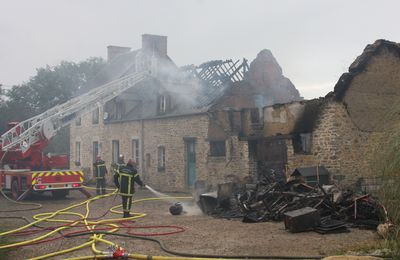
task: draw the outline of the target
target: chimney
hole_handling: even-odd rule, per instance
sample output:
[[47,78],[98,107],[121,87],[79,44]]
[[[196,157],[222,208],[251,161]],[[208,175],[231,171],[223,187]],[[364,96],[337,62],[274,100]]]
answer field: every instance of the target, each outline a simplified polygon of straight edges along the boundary
[[116,57],[122,54],[128,53],[131,49],[132,48],[127,47],[115,46],[109,45],[111,46],[107,46],[107,61],[109,62],[113,60]]
[[154,52],[155,52],[162,56],[167,56],[167,36],[154,35],[148,34],[143,34],[142,37],[142,49],[147,51]]

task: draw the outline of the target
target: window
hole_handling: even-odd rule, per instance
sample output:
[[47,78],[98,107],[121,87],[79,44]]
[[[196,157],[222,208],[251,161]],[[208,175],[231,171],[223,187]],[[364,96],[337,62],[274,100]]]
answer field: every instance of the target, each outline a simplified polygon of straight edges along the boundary
[[165,95],[161,95],[160,97],[159,95],[159,113],[165,113],[166,111],[166,104],[167,100]]
[[99,143],[96,141],[94,141],[93,144],[93,162],[97,161],[96,160],[96,158],[99,154]]
[[307,154],[311,153],[311,133],[302,133],[300,134],[294,135],[292,140],[293,144],[294,152],[297,153]]
[[148,169],[151,165],[151,157],[149,153],[147,153],[146,156],[146,166]]
[[122,119],[124,114],[124,103],[123,105],[122,101],[118,102],[116,104],[116,117],[114,118],[118,119]]
[[165,147],[161,146],[159,147],[158,148],[158,171],[164,171],[165,169]]
[[260,122],[259,109],[257,108],[252,108],[250,111],[250,115],[251,123],[254,124],[259,124]]
[[76,166],[80,166],[81,157],[80,154],[80,142],[76,142],[75,147],[75,164]]
[[92,113],[92,124],[98,124],[99,122],[99,108],[96,108]]
[[112,161],[113,163],[117,163],[118,162],[119,154],[120,154],[119,147],[119,141],[117,140],[112,140]]
[[231,109],[229,112],[228,110],[228,116],[230,129],[233,131],[235,130],[235,122],[234,113]]
[[210,141],[210,156],[225,156],[226,152],[225,151],[225,142],[224,140],[222,141]]
[[140,155],[139,144],[139,140],[137,139],[132,139],[132,159],[136,161],[137,165],[140,166]]
[[77,126],[81,126],[81,117],[78,117],[75,122],[76,127]]
[[311,135],[310,133],[306,133],[304,134],[300,134],[301,142],[301,147],[303,152],[306,153],[310,153],[311,151]]

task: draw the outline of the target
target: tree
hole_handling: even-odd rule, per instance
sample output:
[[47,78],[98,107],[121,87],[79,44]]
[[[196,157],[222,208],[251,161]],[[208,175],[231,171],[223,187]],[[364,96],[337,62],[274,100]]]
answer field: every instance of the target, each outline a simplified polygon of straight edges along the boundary
[[[3,133],[6,129],[7,122],[14,121],[21,121],[43,112],[50,108],[63,103],[70,99],[77,94],[86,92],[89,88],[90,82],[94,80],[96,76],[104,66],[106,62],[101,58],[91,58],[78,63],[63,61],[58,65],[53,67],[49,66],[37,69],[37,73],[29,81],[22,84],[14,86],[5,94],[6,98],[1,104],[0,109],[0,132]],[[56,152],[69,152],[69,133],[67,128],[59,134],[49,147],[49,151]]]
[[4,91],[2,87],[4,85],[0,84],[0,108],[4,106]]

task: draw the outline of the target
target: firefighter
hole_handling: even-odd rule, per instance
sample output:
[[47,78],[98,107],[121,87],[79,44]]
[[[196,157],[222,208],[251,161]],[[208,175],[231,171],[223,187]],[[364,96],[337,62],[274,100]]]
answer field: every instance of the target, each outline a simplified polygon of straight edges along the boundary
[[122,197],[123,217],[125,218],[130,217],[130,211],[132,202],[132,198],[135,191],[134,183],[136,182],[138,184],[142,187],[146,186],[145,185],[138,174],[136,162],[130,159],[126,165],[126,166],[121,167],[118,173],[118,178],[114,178],[115,185],[119,188],[119,193]]
[[96,194],[98,195],[102,194],[106,194],[106,187],[105,189],[106,183],[106,176],[105,176],[108,172],[104,161],[103,161],[99,155],[98,155],[94,164],[93,165],[94,172],[94,176],[96,179]]
[[117,175],[118,177],[118,172],[121,167],[125,165],[124,158],[124,157],[121,153],[118,158],[117,163],[112,163],[111,168],[112,166],[112,171],[114,175],[114,179]]
[[125,166],[124,157],[121,153],[118,157],[117,162],[111,164],[111,168],[113,173],[114,182],[115,184],[115,179],[118,178],[118,173],[121,167]]

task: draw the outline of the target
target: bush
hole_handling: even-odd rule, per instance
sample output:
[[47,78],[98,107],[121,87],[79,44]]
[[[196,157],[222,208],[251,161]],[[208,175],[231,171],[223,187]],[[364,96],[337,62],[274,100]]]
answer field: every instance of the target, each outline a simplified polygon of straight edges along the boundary
[[399,116],[400,114],[400,105],[395,105],[393,111],[387,114],[387,118],[385,119],[384,128],[382,135],[377,142],[374,155],[374,159],[371,166],[380,176],[382,180],[382,185],[378,194],[380,200],[387,210],[389,221],[394,224],[392,232],[389,235],[386,241],[387,247],[391,250],[393,259],[400,259],[400,122]]

